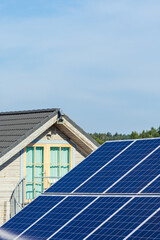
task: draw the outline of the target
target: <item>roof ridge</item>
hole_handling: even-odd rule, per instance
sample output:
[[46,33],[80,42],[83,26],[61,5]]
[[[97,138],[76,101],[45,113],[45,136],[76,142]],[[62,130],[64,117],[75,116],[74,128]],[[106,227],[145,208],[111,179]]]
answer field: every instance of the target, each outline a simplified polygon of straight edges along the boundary
[[26,114],[33,113],[48,112],[53,112],[57,110],[60,110],[60,108],[48,108],[46,109],[41,109],[29,110],[15,111],[1,112],[0,111],[0,115],[13,115]]

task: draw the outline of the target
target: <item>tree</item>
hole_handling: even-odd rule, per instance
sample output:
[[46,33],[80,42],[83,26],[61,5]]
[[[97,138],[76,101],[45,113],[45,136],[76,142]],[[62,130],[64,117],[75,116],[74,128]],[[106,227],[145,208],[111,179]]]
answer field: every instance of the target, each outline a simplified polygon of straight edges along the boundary
[[130,134],[130,139],[135,139],[139,138],[139,136],[137,132],[136,131],[132,131],[131,136]]
[[90,134],[99,144],[103,144],[105,141],[114,140],[132,139],[145,138],[147,138],[160,137],[160,127],[157,129],[153,127],[152,126],[150,130],[146,130],[146,131],[144,130],[140,133],[139,134],[135,131],[132,131],[131,134],[118,134],[116,131],[116,133],[112,135],[110,132],[104,133],[97,133],[95,132],[94,134]]

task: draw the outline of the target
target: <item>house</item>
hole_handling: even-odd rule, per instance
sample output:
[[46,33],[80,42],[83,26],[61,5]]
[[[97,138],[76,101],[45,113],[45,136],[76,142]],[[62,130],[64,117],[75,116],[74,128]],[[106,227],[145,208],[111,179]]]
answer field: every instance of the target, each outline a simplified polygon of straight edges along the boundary
[[98,143],[94,140],[74,122],[66,115],[61,113],[60,108],[55,108],[51,109],[9,112],[4,112],[0,113],[0,225],[4,224],[9,218],[13,216],[27,204],[30,202],[43,192],[60,178],[82,161],[98,147]]

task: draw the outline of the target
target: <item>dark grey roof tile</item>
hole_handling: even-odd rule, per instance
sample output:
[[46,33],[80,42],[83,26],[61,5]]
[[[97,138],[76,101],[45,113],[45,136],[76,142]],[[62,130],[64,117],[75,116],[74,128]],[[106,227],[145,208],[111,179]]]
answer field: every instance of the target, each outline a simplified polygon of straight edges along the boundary
[[52,109],[46,109],[38,110],[24,111],[8,112],[0,113],[0,157],[1,157],[15,146],[24,139],[31,134],[42,125],[55,115],[58,114],[59,109],[54,108]]
[[2,131],[17,130],[28,130],[34,127],[36,124],[31,124],[25,123],[27,124],[17,125],[19,124],[15,125],[16,124],[12,125],[0,126],[0,133]]
[[5,136],[3,137],[8,136],[20,136],[24,134],[25,134],[26,130],[12,130],[8,131],[0,131],[0,136]]
[[28,119],[30,118],[24,119],[17,119],[19,118],[15,119],[5,120],[5,121],[0,119],[0,126],[4,126],[8,125],[6,126],[13,125],[21,125],[26,124],[26,122],[29,124],[35,124],[40,122],[38,121],[42,121],[40,120],[44,118],[40,118]]
[[0,142],[14,142],[17,138],[17,136],[7,136],[3,137],[5,136],[0,136]]
[[[29,136],[35,131],[48,121],[53,117],[57,115],[59,116],[60,114],[60,109],[58,108],[54,108],[52,109],[48,109],[25,111],[8,112],[4,112],[0,113],[0,158],[5,155],[8,151],[12,150],[13,148],[27,137]],[[69,118],[65,115],[65,118],[72,124],[81,132],[91,141],[96,145],[98,145],[94,140],[77,125]]]
[[0,147],[4,148],[9,146],[11,143],[12,142],[0,142]]

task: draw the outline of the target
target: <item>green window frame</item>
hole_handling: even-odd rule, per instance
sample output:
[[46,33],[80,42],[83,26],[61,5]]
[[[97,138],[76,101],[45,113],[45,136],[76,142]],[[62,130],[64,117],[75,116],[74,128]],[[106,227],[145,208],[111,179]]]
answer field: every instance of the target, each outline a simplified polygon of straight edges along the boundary
[[51,148],[50,146],[50,176],[53,177],[54,175],[54,178],[51,184],[55,182],[60,178],[64,176],[64,175],[70,171],[71,167],[71,148],[69,147],[56,147],[52,146]]
[[24,174],[25,178],[24,185],[24,198],[26,202],[30,202],[37,197],[48,188],[67,173],[69,172],[72,167],[72,146],[69,144],[29,144],[24,150]]
[[44,170],[44,149],[45,148],[36,146],[37,147],[32,147],[28,146],[30,147],[26,147],[26,173],[25,184],[26,192],[25,190],[26,195],[26,197],[25,195],[26,200],[30,200],[34,199],[38,196],[43,192],[44,178],[43,180]]

